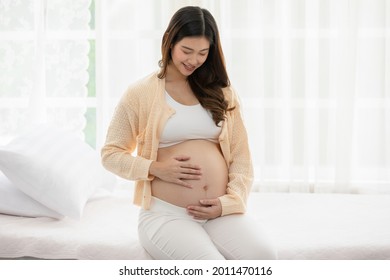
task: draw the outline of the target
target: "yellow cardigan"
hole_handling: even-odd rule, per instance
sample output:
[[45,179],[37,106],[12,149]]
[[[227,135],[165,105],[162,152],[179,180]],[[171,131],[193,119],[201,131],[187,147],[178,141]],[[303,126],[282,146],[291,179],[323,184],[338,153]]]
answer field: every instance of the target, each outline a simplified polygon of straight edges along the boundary
[[[149,168],[152,161],[156,160],[160,136],[167,120],[175,112],[165,101],[165,79],[159,79],[156,72],[130,86],[122,97],[116,109],[108,129],[105,145],[101,149],[102,163],[105,168],[123,178],[136,181],[134,197],[134,203],[146,209],[150,208],[151,194],[151,181],[154,177],[149,175]],[[246,202],[253,180],[253,170],[246,130],[241,116],[238,99],[231,87],[222,90],[230,106],[237,107],[232,111],[227,112],[226,119],[223,123],[219,141],[223,155],[229,170],[229,176],[226,194],[219,197],[222,207],[222,216],[235,213],[244,213],[246,209]],[[132,154],[136,149],[136,155]]]

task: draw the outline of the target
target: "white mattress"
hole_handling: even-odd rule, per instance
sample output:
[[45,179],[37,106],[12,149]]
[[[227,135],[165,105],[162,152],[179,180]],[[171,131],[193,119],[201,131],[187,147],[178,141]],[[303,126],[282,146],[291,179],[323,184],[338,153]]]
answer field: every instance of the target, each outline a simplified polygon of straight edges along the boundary
[[258,212],[257,218],[268,230],[273,237],[278,249],[280,259],[316,259],[345,260],[362,259],[390,259],[390,195],[365,195],[343,194],[257,194],[252,197],[249,204],[250,212]]
[[[384,195],[304,194],[252,193],[248,203],[248,209],[269,233],[273,239],[278,250],[280,259],[390,259],[390,195]],[[29,257],[49,259],[151,259],[138,242],[137,231],[137,222],[138,208],[132,205],[131,194],[126,191],[112,197],[99,199],[89,202],[80,221],[65,219],[60,221],[48,218],[29,218],[0,215],[0,258],[12,258]]]

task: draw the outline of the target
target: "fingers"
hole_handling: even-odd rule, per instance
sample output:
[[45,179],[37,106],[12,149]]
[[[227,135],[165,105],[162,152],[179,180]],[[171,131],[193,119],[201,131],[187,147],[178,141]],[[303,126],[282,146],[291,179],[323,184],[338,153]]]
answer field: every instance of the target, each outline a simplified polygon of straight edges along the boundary
[[177,179],[176,184],[178,184],[185,187],[190,188],[192,188],[192,186],[187,180],[202,180],[201,173],[196,172],[197,175],[182,173],[180,173],[179,177],[181,178]]
[[[180,172],[179,176],[180,176],[179,180],[181,181],[181,185],[187,187],[191,186],[186,182],[182,180],[200,180],[202,175],[201,168],[199,165],[187,163],[180,163]],[[190,157],[186,156],[176,156],[175,159],[182,162],[190,159]]]
[[181,170],[183,173],[192,174],[201,174],[201,167],[197,165],[191,164],[181,164],[180,166]]
[[159,162],[155,162],[151,165],[151,169],[150,173],[154,175],[160,179],[164,181],[174,183],[187,188],[192,188],[191,184],[187,180],[202,180],[202,175],[201,166],[187,162],[191,157],[184,155],[178,155],[167,160]]
[[206,206],[190,206],[186,208],[189,215],[193,216],[193,218],[198,219],[210,219],[215,218],[220,215],[218,215],[218,210],[213,208],[215,208],[216,207]]
[[200,208],[202,207],[192,206],[188,206],[187,209],[188,214],[189,214],[194,217],[192,218],[199,219],[206,219],[207,214],[208,213],[203,210],[204,207]]
[[218,199],[209,199],[207,200],[203,199],[205,200],[200,200],[200,204],[204,205],[205,206],[214,206],[218,205]]
[[204,200],[200,200],[200,203],[202,206],[191,205],[187,207],[187,212],[196,219],[212,219],[221,216],[222,212],[222,208],[219,199],[206,199]]
[[193,188],[192,185],[185,181],[178,179],[175,183],[184,187],[191,189]]
[[181,168],[180,174],[181,178],[180,179],[194,180],[198,180],[201,179],[202,172],[199,170],[195,169]]
[[[182,163],[179,165],[183,168],[186,168],[190,170],[199,170],[202,168],[199,165],[187,163]],[[183,162],[190,160],[190,157],[185,155],[179,155],[174,157],[174,159],[178,161]]]

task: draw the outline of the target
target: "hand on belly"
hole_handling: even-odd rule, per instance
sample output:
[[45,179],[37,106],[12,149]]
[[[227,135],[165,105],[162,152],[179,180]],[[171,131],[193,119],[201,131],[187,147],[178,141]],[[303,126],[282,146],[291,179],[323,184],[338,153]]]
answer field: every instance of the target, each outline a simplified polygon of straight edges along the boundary
[[164,161],[157,162],[153,162],[150,168],[150,173],[163,181],[172,183],[180,185],[188,188],[192,188],[192,186],[188,180],[200,180],[202,177],[201,167],[199,165],[193,164],[189,162],[190,157],[185,155],[178,155],[180,156],[175,156]]
[[202,209],[208,212],[217,208],[199,202],[202,200],[216,199],[226,193],[228,178],[228,171],[227,166],[219,148],[218,144],[205,140],[193,140],[183,142],[179,144],[158,150],[157,161],[152,163],[150,170],[152,175],[155,175],[155,179],[151,183],[152,191],[152,195],[158,198],[180,207],[195,206],[209,208],[211,209]]
[[213,198],[215,199],[204,199],[200,200],[200,205],[191,205],[187,206],[187,210],[188,214],[192,216],[196,219],[213,219],[218,217],[221,216],[222,212],[222,207],[219,199],[217,198]]

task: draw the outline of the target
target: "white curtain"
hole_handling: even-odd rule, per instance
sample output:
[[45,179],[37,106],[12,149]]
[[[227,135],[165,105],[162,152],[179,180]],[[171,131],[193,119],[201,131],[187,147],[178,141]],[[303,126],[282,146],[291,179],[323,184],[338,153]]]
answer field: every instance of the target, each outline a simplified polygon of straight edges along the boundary
[[156,69],[160,54],[161,37],[173,13],[184,5],[196,5],[209,9],[217,20],[232,84],[240,95],[249,136],[255,169],[255,191],[385,193],[390,195],[390,1],[384,0],[178,0],[66,0],[0,0],[0,144],[5,144],[21,130],[34,123],[50,121],[77,131],[93,146],[99,149],[103,143],[106,130],[116,103],[129,84]]
[[66,1],[56,0],[20,0],[16,1],[8,0],[0,0],[0,7],[0,144],[5,144],[20,131],[25,129],[33,124],[45,122],[49,120],[65,127],[81,132],[85,125],[85,120],[84,116],[86,108],[85,103],[87,92],[88,72],[87,74],[89,43],[88,44],[90,13],[88,9],[91,0]]

